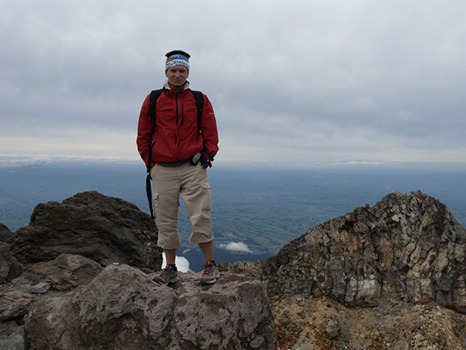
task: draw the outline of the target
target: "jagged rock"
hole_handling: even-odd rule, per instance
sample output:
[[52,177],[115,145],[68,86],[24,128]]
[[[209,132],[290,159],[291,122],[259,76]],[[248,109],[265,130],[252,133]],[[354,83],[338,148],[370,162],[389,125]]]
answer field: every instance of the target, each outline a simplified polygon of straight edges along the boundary
[[13,243],[15,237],[14,235],[9,229],[6,225],[0,223],[0,242],[2,242],[9,243],[9,244]]
[[[19,335],[24,339],[25,337],[24,331],[23,327],[18,327],[18,325],[16,321],[6,321],[4,322],[0,322],[0,335],[8,337],[8,336]],[[1,346],[0,349],[4,349]]]
[[24,339],[21,335],[15,334],[12,335],[6,336],[0,336],[0,349],[15,350],[22,350],[26,349]]
[[103,269],[100,264],[90,259],[77,255],[63,254],[51,261],[38,263],[27,267],[21,276],[35,283],[48,282],[53,289],[62,291],[71,289],[88,283]]
[[4,283],[18,276],[22,273],[22,268],[10,251],[11,245],[13,243],[15,236],[8,228],[8,227],[0,223],[0,284]]
[[267,282],[269,294],[275,300],[296,295],[301,295],[318,297],[326,295],[348,306],[377,306],[383,296],[415,303],[425,303],[432,301],[466,314],[466,255],[465,250],[466,232],[444,205],[437,200],[418,192],[414,192],[409,195],[394,193],[387,195],[373,207],[358,208],[351,213],[312,228],[305,234],[282,248],[278,255],[269,259],[263,268],[264,278]]
[[0,284],[10,281],[14,278],[18,276],[22,273],[22,267],[17,261],[15,257],[13,257],[10,251],[10,245],[6,243],[0,242]]
[[5,350],[23,350],[27,349],[27,345],[25,339],[25,335],[23,326],[19,326],[17,321],[6,321],[4,322],[0,322],[0,349]]
[[[285,349],[403,349],[466,349],[466,292],[465,277],[466,267],[465,250],[466,236],[465,231],[444,205],[435,199],[417,191],[407,195],[393,193],[386,196],[373,207],[358,208],[348,214],[312,228],[305,234],[284,247],[277,256],[260,263],[263,273],[262,277],[272,300],[279,347]],[[338,323],[338,329],[329,327],[333,322]]]
[[183,282],[179,283],[173,288],[158,285],[151,280],[151,276],[128,265],[109,265],[86,286],[56,297],[41,299],[32,306],[25,328],[31,350],[48,349],[51,343],[55,348],[72,349],[213,349],[276,349],[273,322],[267,296],[260,282],[236,276],[228,276],[211,287],[203,287],[196,284],[195,277],[188,274],[183,276]]
[[135,206],[121,199],[108,197],[93,191],[80,193],[59,203],[53,202],[37,205],[33,212],[30,224],[18,230],[12,252],[21,264],[29,264],[48,261],[54,259],[62,254],[81,255],[100,263],[103,267],[116,262],[125,263],[142,268],[159,269],[162,262],[161,251],[156,247],[157,233],[154,223],[148,215],[142,212]]
[[29,293],[21,291],[9,291],[0,293],[0,322],[19,320],[23,318],[25,314],[27,314],[29,307],[33,302],[33,296]]

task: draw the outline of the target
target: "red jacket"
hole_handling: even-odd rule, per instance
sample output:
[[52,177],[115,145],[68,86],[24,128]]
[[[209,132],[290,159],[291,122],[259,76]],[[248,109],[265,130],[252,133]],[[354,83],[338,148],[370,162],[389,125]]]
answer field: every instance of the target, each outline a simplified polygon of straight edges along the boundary
[[[200,125],[201,134],[199,130],[197,116],[197,109],[194,97],[189,88],[175,89],[164,88],[156,103],[156,130],[152,138],[152,156],[151,167],[156,163],[171,163],[187,161],[197,153],[202,151],[205,145],[213,157],[218,152],[218,134],[214,111],[208,97],[204,95],[203,113]],[[150,138],[153,131],[152,118],[147,114],[150,106],[150,93],[145,99],[141,109],[138,125],[137,147],[141,157],[148,166],[149,146]]]

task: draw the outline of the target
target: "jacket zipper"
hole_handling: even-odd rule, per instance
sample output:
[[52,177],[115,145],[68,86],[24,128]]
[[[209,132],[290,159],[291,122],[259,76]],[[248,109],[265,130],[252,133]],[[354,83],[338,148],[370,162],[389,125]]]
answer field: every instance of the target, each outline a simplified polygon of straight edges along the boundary
[[176,110],[175,108],[176,118],[176,126],[175,141],[176,146],[178,143],[178,130],[177,132],[178,126],[178,118],[179,120],[178,111],[178,94],[175,94],[175,102]]
[[184,125],[184,118],[185,120],[184,116],[185,118],[184,113],[184,104],[182,104],[181,117],[181,125]]

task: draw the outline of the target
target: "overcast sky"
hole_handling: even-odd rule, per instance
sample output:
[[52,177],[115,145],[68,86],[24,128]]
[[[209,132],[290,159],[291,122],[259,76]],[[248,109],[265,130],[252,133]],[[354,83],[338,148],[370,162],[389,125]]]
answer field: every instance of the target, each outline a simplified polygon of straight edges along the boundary
[[135,144],[137,121],[142,102],[151,89],[160,88],[164,82],[164,54],[173,49],[183,49],[191,54],[191,88],[204,91],[213,103],[220,134],[219,162],[277,162],[301,165],[358,162],[466,162],[466,0],[309,0],[295,1],[270,0],[256,1],[180,0],[175,2],[150,0],[127,1],[115,0],[0,0],[0,41],[2,46],[0,64],[0,155],[85,156],[139,159]]

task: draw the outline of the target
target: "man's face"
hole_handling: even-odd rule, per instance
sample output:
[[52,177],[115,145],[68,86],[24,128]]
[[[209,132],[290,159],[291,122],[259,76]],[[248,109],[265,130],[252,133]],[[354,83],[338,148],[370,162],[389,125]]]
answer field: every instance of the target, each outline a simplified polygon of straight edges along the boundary
[[186,82],[188,78],[188,71],[186,67],[182,66],[174,66],[169,68],[166,72],[166,74],[168,81],[172,86],[179,87],[183,86]]

